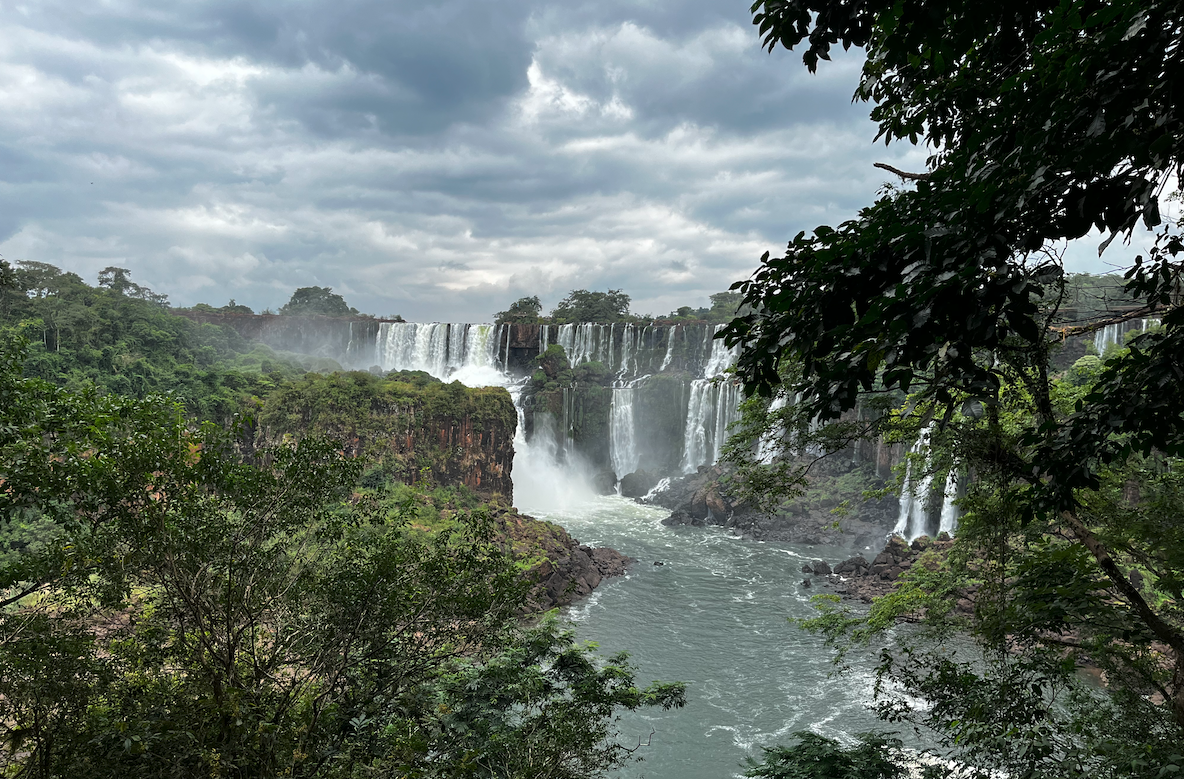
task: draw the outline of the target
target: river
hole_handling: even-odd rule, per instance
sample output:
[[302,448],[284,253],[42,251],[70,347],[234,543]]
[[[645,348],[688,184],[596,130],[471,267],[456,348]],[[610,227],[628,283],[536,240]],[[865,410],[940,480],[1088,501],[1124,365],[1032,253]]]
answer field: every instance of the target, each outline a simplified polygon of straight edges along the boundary
[[[525,513],[560,524],[586,545],[611,547],[638,560],[626,576],[607,580],[589,597],[565,611],[582,639],[597,642],[605,656],[623,650],[631,654],[641,685],[655,679],[688,683],[688,705],[682,710],[626,713],[619,722],[621,744],[647,743],[636,752],[644,759],[618,772],[619,779],[720,779],[740,775],[745,756],[760,757],[760,748],[788,741],[794,731],[809,730],[842,740],[881,725],[867,709],[874,679],[866,669],[831,679],[831,655],[819,637],[802,631],[788,620],[813,615],[809,599],[819,589],[802,587],[802,563],[822,558],[834,563],[855,553],[847,549],[782,545],[741,539],[720,528],[664,527],[660,522],[669,512],[615,496],[596,496],[583,478],[592,471],[575,452],[559,452],[561,436],[546,427],[547,417],[537,416],[534,440],[526,442],[520,380],[506,375],[494,348],[502,339],[491,325],[385,324],[376,359],[384,369],[415,369],[472,386],[507,386],[519,411],[513,467],[514,504]],[[684,467],[713,462],[740,397],[727,382],[710,386],[730,395],[711,404],[715,440],[683,455]],[[703,331],[699,384],[723,373],[736,355],[709,338],[714,328]],[[637,362],[641,339],[633,350],[592,355],[573,341],[566,345],[574,363],[596,356],[627,371],[631,361],[653,367],[658,353]],[[621,457],[636,450],[636,425],[613,425],[611,450]],[[694,441],[696,426],[706,429],[705,412],[689,402],[686,415],[687,441]],[[589,341],[611,343],[612,328]],[[660,371],[670,361],[671,334]],[[580,326],[603,331],[608,325]]]
[[819,590],[801,587],[803,562],[822,558],[834,562],[852,553],[838,548],[792,546],[742,540],[719,528],[665,527],[660,522],[669,512],[616,496],[596,497],[580,491],[564,505],[530,505],[529,494],[518,498],[521,510],[562,525],[585,544],[611,547],[638,560],[626,576],[604,581],[592,595],[564,612],[582,639],[597,642],[605,654],[628,650],[643,684],[653,679],[685,681],[688,686],[688,705],[682,710],[627,713],[620,721],[621,743],[651,740],[637,752],[644,758],[615,776],[654,779],[720,779],[741,774],[744,756],[760,757],[760,748],[786,741],[795,730],[810,730],[845,741],[852,734],[884,726],[867,709],[873,677],[865,670],[830,679],[831,656],[818,637],[801,630],[788,620],[813,614],[808,598]]

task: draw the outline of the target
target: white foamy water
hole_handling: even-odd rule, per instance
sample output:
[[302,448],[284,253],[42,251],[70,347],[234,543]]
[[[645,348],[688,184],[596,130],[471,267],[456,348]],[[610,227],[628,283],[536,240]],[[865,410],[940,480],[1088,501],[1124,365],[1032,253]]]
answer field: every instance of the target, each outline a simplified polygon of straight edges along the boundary
[[650,711],[624,715],[621,722],[622,744],[656,731],[649,746],[639,750],[645,761],[621,771],[617,776],[656,779],[718,779],[740,775],[744,755],[760,756],[760,748],[788,740],[795,730],[812,730],[839,739],[882,726],[866,708],[872,686],[869,672],[858,672],[836,679],[829,678],[832,657],[819,638],[799,629],[787,619],[812,615],[809,598],[820,590],[800,587],[802,563],[820,558],[833,562],[851,554],[848,550],[769,544],[739,539],[718,528],[665,527],[660,524],[668,512],[614,496],[593,498],[551,510],[518,500],[520,509],[562,525],[583,543],[614,548],[639,560],[625,577],[605,581],[591,597],[565,610],[582,638],[598,642],[604,654],[627,650],[638,668],[638,681],[680,680],[688,683],[688,707],[670,712]]

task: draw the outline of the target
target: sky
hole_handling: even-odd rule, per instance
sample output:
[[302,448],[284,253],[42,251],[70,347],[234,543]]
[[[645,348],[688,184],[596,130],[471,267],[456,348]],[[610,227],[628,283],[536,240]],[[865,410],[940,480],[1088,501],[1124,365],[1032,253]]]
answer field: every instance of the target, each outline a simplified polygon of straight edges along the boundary
[[[133,0],[0,2],[0,257],[49,262],[94,282],[99,270],[112,265],[130,269],[134,280],[168,296],[173,305],[238,303],[277,310],[298,286],[330,286],[363,312],[418,321],[488,321],[520,296],[538,295],[548,310],[572,289],[620,289],[632,296],[634,312],[662,315],[683,305],[707,306],[708,296],[753,273],[764,251],[779,252],[796,232],[853,217],[889,179],[873,162],[922,171],[924,150],[876,143],[866,104],[851,102],[862,60],[845,54],[810,76],[794,52],[763,52],[745,1],[661,0],[542,2],[531,0],[190,0],[168,3]],[[1094,249],[1075,247],[1069,257],[1075,270],[1105,270]]]

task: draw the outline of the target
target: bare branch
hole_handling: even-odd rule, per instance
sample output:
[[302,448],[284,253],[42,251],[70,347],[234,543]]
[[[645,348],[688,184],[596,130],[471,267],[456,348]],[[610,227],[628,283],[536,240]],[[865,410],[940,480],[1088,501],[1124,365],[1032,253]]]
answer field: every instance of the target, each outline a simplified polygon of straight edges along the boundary
[[931,179],[931,172],[921,173],[916,173],[904,171],[886,163],[876,162],[873,166],[894,174],[905,180],[911,180],[918,181]]

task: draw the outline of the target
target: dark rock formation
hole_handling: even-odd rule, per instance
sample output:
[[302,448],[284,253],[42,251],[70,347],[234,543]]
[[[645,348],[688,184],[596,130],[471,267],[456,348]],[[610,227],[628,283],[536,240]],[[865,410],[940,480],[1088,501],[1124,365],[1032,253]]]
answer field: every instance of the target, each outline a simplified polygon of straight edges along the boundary
[[593,488],[598,494],[605,495],[615,494],[616,488],[616,477],[612,470],[608,469],[603,469],[596,472],[591,479],[591,484]]
[[803,497],[791,502],[772,515],[761,513],[729,494],[726,471],[720,466],[699,468],[698,472],[673,480],[669,489],[655,496],[652,503],[671,509],[672,513],[663,523],[669,525],[716,525],[731,528],[743,535],[759,540],[815,545],[843,545],[861,548],[880,544],[895,522],[898,505],[894,498],[866,502],[861,495],[864,488],[883,486],[868,466],[866,479],[851,479],[849,475],[853,469],[850,461],[840,462],[820,461],[820,465],[811,471],[809,488]]
[[[834,567],[835,578],[843,579],[842,595],[868,602],[892,591],[903,574],[917,564],[926,553],[932,552],[933,556],[925,559],[934,560],[944,556],[955,542],[943,532],[936,540],[924,536],[909,544],[899,537],[892,536],[870,564],[861,556],[850,558]],[[973,610],[972,602],[967,596],[959,599],[956,607],[963,611]]]
[[522,559],[543,559],[526,574],[535,584],[532,592],[531,601],[523,611],[536,612],[568,604],[591,593],[605,578],[622,575],[635,560],[609,548],[594,548],[582,545],[560,526],[511,511],[495,510],[493,515],[495,526],[503,539],[503,547]]
[[644,470],[639,470],[622,477],[620,481],[620,494],[625,497],[634,498],[639,498],[647,494],[659,481],[658,477]]

